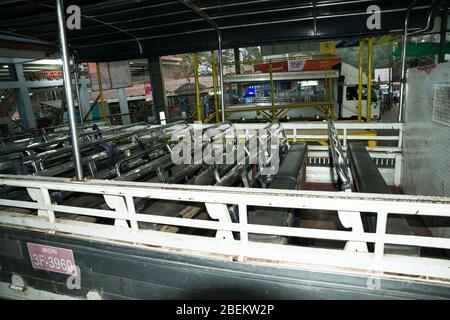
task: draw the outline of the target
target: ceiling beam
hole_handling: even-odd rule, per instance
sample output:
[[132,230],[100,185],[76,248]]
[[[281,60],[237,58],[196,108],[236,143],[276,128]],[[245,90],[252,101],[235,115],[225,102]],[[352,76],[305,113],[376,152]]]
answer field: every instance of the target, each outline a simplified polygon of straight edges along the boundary
[[[126,34],[134,39],[137,42],[139,49],[141,55],[143,52],[142,46],[138,38],[132,34],[127,31],[115,26],[111,23],[106,22],[99,19],[95,18],[82,14],[80,15],[85,18],[110,27],[125,34]],[[55,6],[43,3],[38,3],[34,1],[30,0],[23,0],[28,3],[33,4],[38,4],[41,6],[49,8],[56,10]]]
[[189,0],[179,0],[179,2],[183,4],[193,11],[193,12],[197,14],[201,17],[207,22],[214,28],[218,31],[220,31],[220,28],[218,24],[214,21],[203,11],[197,6]]

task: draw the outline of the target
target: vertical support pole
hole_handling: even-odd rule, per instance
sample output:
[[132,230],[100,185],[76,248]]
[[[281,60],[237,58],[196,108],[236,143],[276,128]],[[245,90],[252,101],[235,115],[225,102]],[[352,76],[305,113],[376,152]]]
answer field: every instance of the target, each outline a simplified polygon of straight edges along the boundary
[[22,126],[24,130],[31,130],[36,128],[36,123],[29,94],[29,89],[25,87],[20,88],[15,90],[16,96],[16,100],[17,104]]
[[218,32],[218,39],[219,59],[219,74],[220,80],[219,84],[220,90],[221,105],[222,117],[222,122],[225,122],[225,100],[224,91],[223,70],[223,63],[222,42],[222,35],[220,29]]
[[358,122],[362,122],[362,111],[363,99],[362,101],[363,95],[363,68],[364,62],[363,58],[364,52],[364,47],[365,43],[364,39],[361,39],[359,45],[359,76],[358,97]]
[[73,156],[75,164],[75,173],[78,180],[83,180],[83,170],[78,142],[78,136],[75,116],[75,112],[70,72],[70,68],[68,52],[68,47],[65,28],[65,23],[63,7],[63,0],[55,0],[56,4],[58,27],[60,44],[62,56],[63,68],[63,72],[68,111],[68,119],[70,131],[73,152]]
[[161,60],[159,56],[152,56],[148,58],[148,64],[153,100],[153,109],[155,117],[161,124],[165,124],[170,121],[170,114],[169,114],[165,85],[163,72],[161,64]]
[[[226,204],[209,203],[205,203],[206,208],[209,215],[212,219],[219,220],[219,222],[224,223],[232,223],[232,222],[228,208]],[[235,240],[232,231],[218,230],[217,229],[216,238],[217,239],[228,241],[232,241]]]
[[235,47],[234,50],[235,69],[235,71],[236,74],[241,74],[241,66],[240,55],[240,51],[238,47]]
[[[51,198],[49,194],[49,190],[44,188],[34,189],[36,188],[27,188],[27,191],[31,199],[35,201],[39,204],[51,205],[52,203]],[[38,216],[47,217],[51,223],[55,223],[55,215],[53,211],[51,210],[46,210],[38,209]]]
[[75,72],[74,74],[74,79],[75,83],[76,91],[78,106],[78,112],[80,116],[80,125],[83,125],[83,110],[82,105],[80,101],[80,92],[78,80],[78,76]]
[[215,113],[216,123],[220,123],[219,106],[218,87],[218,82],[217,67],[216,56],[214,51],[211,51],[211,56],[213,73],[213,77],[214,97],[214,103]]
[[132,196],[126,195],[128,196],[125,196],[126,205],[128,210],[128,214],[130,215],[130,222],[131,228],[133,233],[138,233],[139,231],[139,227],[138,223],[136,219],[133,219],[136,214],[134,202],[134,200]]
[[343,131],[343,146],[346,150],[347,149],[348,141],[348,133],[347,128],[344,128]]
[[102,82],[100,67],[99,63],[96,63],[97,76],[98,80],[99,91],[101,106],[101,113],[102,119],[105,123],[106,122],[106,118],[105,107]]
[[441,28],[440,39],[440,43],[439,60],[438,58],[439,63],[441,63],[445,62],[446,46],[447,24],[448,26],[448,1],[444,1],[441,19]]
[[398,118],[399,123],[402,123],[403,119],[403,114],[404,94],[406,82],[406,65],[407,45],[408,35],[409,13],[410,13],[408,10],[407,16],[405,20],[404,33],[402,45],[402,52],[401,59],[402,57],[401,76],[400,101],[399,102],[399,120]]
[[[239,223],[241,226],[242,227],[246,229],[248,225],[248,221],[247,206],[244,204],[239,204],[239,208],[238,206],[239,212]],[[247,246],[248,244],[248,232],[246,231],[241,231],[240,233],[240,237],[241,245],[243,246]]]
[[29,90],[26,84],[26,80],[24,76],[23,69],[23,65],[19,63],[15,64],[16,73],[19,85],[19,88],[15,90],[18,109],[21,119],[21,124],[25,130],[31,130],[36,128],[36,122],[34,114],[30,97]]
[[203,120],[203,112],[201,107],[200,86],[199,79],[198,64],[198,60],[197,55],[195,52],[192,57],[193,66],[194,70],[195,88],[196,98],[196,102],[197,120],[200,122],[204,121]]
[[126,92],[125,88],[119,88],[118,91],[118,96],[120,111],[121,115],[122,124],[125,125],[131,124],[131,121],[129,113],[129,109]]
[[[338,211],[338,216],[342,225],[346,228],[351,228],[353,233],[357,234],[359,233],[363,233],[364,231],[362,220],[360,212],[350,212]],[[345,246],[344,251],[351,252],[368,252],[367,243],[360,241],[347,241]]]
[[391,46],[390,62],[389,79],[389,101],[388,110],[385,111],[391,110],[391,109],[393,105],[393,75],[394,61],[392,51],[393,53],[393,47]]
[[[241,56],[239,47],[235,47],[234,50],[235,69],[236,76],[241,74]],[[238,96],[240,97],[242,96],[243,90],[242,84],[237,83]]]
[[329,84],[330,88],[329,89],[329,98],[330,106],[329,110],[330,114],[330,120],[333,121],[335,120],[335,113],[334,102],[333,87],[332,68],[331,60],[328,60],[329,69],[330,73]]
[[76,90],[77,99],[78,105],[78,112],[80,116],[80,124],[83,125],[83,110],[80,95],[80,89],[78,79],[79,76],[78,67],[75,60],[75,59],[74,55],[72,58],[74,63],[74,73],[73,71],[74,78],[74,82]]
[[[64,87],[67,85],[64,82],[63,87],[61,94],[61,106],[59,115],[54,119],[57,121],[54,125],[53,123],[52,126],[55,125],[62,125],[64,122],[64,114],[66,107],[67,100]],[[55,95],[56,97],[56,94]]]
[[403,140],[404,132],[404,128],[403,125],[399,131],[399,137],[398,144],[398,148],[401,149],[403,148]]
[[368,42],[368,64],[367,85],[367,97],[366,118],[366,122],[370,124],[372,117],[372,85],[373,63],[373,43],[374,39],[369,37]]
[[275,100],[274,84],[273,77],[273,73],[272,60],[270,60],[269,63],[270,84],[271,88],[271,100],[272,112],[271,110],[272,116],[272,121],[275,122],[276,120]]
[[394,177],[394,185],[397,187],[401,187],[402,181],[402,176],[403,166],[402,155],[396,155],[395,160],[395,167],[394,172],[395,170]]
[[377,221],[376,232],[377,240],[375,243],[374,258],[377,260],[382,260],[384,255],[384,245],[383,238],[386,233],[386,230],[388,213],[384,212],[378,212],[377,215]]

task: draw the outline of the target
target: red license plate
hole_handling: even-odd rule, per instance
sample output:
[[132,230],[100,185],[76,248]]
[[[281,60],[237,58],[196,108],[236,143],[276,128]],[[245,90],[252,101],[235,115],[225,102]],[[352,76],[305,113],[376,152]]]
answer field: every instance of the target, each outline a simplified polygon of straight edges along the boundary
[[31,243],[27,243],[28,250],[33,268],[38,269],[50,271],[59,273],[76,276],[77,274],[72,250],[50,246]]

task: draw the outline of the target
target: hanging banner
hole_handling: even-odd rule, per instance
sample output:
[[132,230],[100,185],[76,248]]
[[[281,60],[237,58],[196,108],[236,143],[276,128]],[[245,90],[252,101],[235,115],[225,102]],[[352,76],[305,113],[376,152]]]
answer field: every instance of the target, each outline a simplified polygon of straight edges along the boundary
[[289,63],[289,68],[288,68],[290,72],[303,71],[305,70],[305,66],[306,66],[308,60],[304,59],[302,60],[290,60]]
[[[291,72],[314,71],[321,71],[333,69],[337,65],[342,63],[342,58],[338,57],[334,58],[314,59],[299,59],[286,61],[276,62],[272,62],[272,72]],[[270,73],[270,63],[265,64],[256,64],[254,67],[256,73]]]
[[342,58],[325,58],[323,59],[312,59],[290,60],[289,63],[289,72],[314,71],[321,71],[333,69],[337,65],[342,63]]
[[[99,63],[99,65],[102,83],[102,88],[103,90],[124,88],[132,86],[131,73],[129,65],[129,60],[125,61],[119,61],[104,63]],[[98,92],[99,88],[97,73],[97,63],[88,63],[88,68],[89,74],[91,81],[92,90]]]
[[[289,70],[288,61],[283,61],[281,62],[273,62],[272,65],[272,71],[273,73],[280,72],[288,72]],[[256,73],[269,73],[270,71],[270,66],[269,62],[264,64],[258,64],[254,65],[255,74]]]
[[109,75],[111,83],[111,88],[116,89],[128,87],[132,86],[131,74],[129,61],[128,60],[124,61],[120,61],[110,62],[108,64]]
[[[107,63],[99,63],[100,72],[102,84],[102,89],[105,90],[111,89],[111,83],[109,74],[108,65]],[[99,84],[97,74],[97,64],[95,63],[88,63],[89,77],[90,75],[92,90],[98,93],[99,89]]]

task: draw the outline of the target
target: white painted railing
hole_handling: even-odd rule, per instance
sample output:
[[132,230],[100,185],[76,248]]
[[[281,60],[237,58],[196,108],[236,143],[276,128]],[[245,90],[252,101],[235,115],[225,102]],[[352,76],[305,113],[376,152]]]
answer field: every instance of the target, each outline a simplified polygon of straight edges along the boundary
[[[336,122],[335,126],[342,141],[343,148],[345,149],[350,141],[362,142],[373,141],[378,142],[389,141],[396,142],[395,146],[383,146],[369,147],[368,151],[387,152],[393,153],[396,152],[401,152],[404,128],[404,124],[400,123],[354,123]],[[287,131],[287,138],[294,140],[328,140],[327,129],[328,131],[327,122],[290,122],[286,123],[281,123],[282,127]],[[232,124],[236,129],[245,130],[255,130],[263,128],[267,124]],[[326,150],[326,146],[314,146],[309,149],[313,151],[322,151]],[[376,135],[362,135],[363,131],[376,131]],[[310,132],[314,130],[326,130],[320,134]]]
[[[388,184],[400,187],[402,182],[403,166],[402,144],[404,128],[404,124],[400,123],[384,124],[386,123],[352,123],[338,122],[334,124],[338,131],[344,153],[346,154],[349,142],[358,142],[362,143],[375,142],[377,146],[368,146],[367,149],[372,157],[380,168],[380,172]],[[308,147],[308,159],[306,181],[313,183],[331,183],[337,179],[329,169],[325,167],[329,164],[329,147],[312,143]],[[281,124],[286,131],[286,137],[291,141],[321,141],[328,142],[328,126],[326,122],[290,122]],[[264,128],[268,124],[232,124],[240,133],[240,137],[244,137],[250,135],[252,131]],[[379,145],[387,141],[391,142],[389,146],[383,145]],[[371,131],[376,131],[376,135],[370,135]],[[212,125],[205,125],[205,129]]]
[[[0,224],[12,227],[28,227],[44,232],[69,233],[84,237],[124,242],[133,245],[143,244],[159,247],[163,250],[175,249],[190,254],[220,254],[225,259],[231,256],[243,262],[254,259],[263,259],[267,263],[282,264],[287,263],[292,267],[333,270],[333,272],[361,273],[376,273],[417,276],[422,276],[421,281],[450,281],[450,260],[390,255],[384,253],[384,244],[389,244],[450,249],[450,239],[429,237],[386,234],[387,216],[393,214],[421,216],[436,216],[450,218],[450,198],[419,197],[405,196],[291,191],[174,185],[129,182],[97,181],[76,182],[68,179],[0,175],[0,185],[13,187],[26,188],[36,202],[0,199]],[[247,213],[249,206],[320,210],[344,213],[349,216],[364,212],[374,212],[378,215],[376,233],[325,230],[294,227],[280,227],[248,224]],[[224,220],[212,221],[166,217],[136,213],[133,201],[138,198],[158,199],[194,203],[203,203],[218,210],[226,205],[237,205],[239,209],[239,224]],[[277,245],[249,241],[249,233],[266,234],[293,237],[375,243],[375,253],[305,247],[293,245]],[[51,204],[49,189],[103,195],[113,210],[103,210]],[[138,222],[213,230],[217,231],[216,238],[140,229]],[[115,219],[115,226],[83,222],[56,217],[54,212]],[[8,212],[5,207],[25,208],[38,211],[38,215]],[[232,232],[240,233],[240,240],[235,240]],[[218,212],[209,212],[212,216]]]

